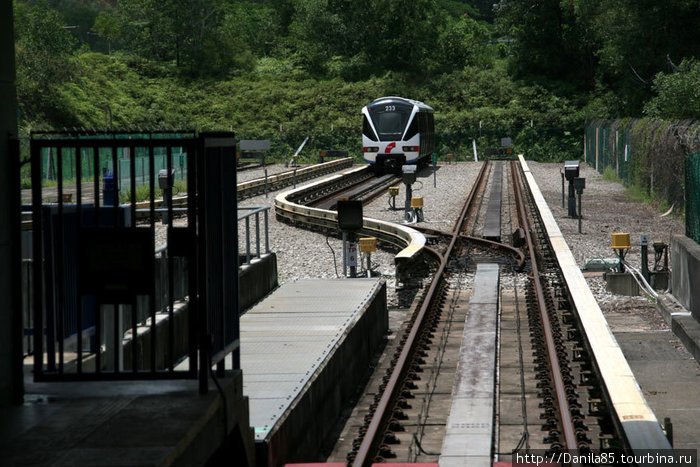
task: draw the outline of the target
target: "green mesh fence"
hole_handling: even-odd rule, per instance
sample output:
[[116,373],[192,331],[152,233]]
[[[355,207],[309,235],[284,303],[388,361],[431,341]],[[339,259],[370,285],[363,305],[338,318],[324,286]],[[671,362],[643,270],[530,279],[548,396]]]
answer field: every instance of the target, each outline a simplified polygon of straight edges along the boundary
[[606,121],[600,120],[594,120],[585,128],[585,160],[587,164],[602,173],[609,167],[614,170],[618,178],[626,183],[630,182],[631,172],[630,166],[633,159],[633,150],[634,146],[631,132],[631,128],[638,120],[623,121],[619,120]]
[[676,122],[651,119],[621,119],[617,120],[593,120],[586,126],[584,138],[585,149],[584,154],[586,163],[601,173],[612,169],[620,180],[641,190],[652,199],[665,202],[669,205],[681,210],[685,207],[687,236],[700,243],[700,155],[697,151],[700,143],[700,124],[693,121],[682,121]]
[[[113,164],[111,150],[104,148],[99,148],[97,162],[92,149],[84,148],[78,155],[74,148],[63,148],[60,159],[61,167],[59,168],[58,148],[44,148],[42,156],[42,180],[47,181],[57,181],[60,173],[64,182],[75,182],[78,175],[78,163],[80,167],[81,181],[89,181],[95,178],[95,162],[98,164],[97,172],[99,177],[103,176],[104,171],[113,172]],[[148,184],[150,179],[150,170],[148,156],[146,148],[134,148],[133,155],[135,163],[136,184],[141,185]],[[117,165],[117,177],[120,181],[120,186],[127,186],[131,154],[124,148],[120,148],[116,151]],[[175,169],[174,180],[183,180],[187,177],[187,153],[176,148],[171,155],[172,160],[171,167]],[[158,171],[167,167],[167,156],[165,148],[154,148],[154,173],[157,178]]]
[[686,155],[685,174],[686,200],[686,235],[694,240],[695,242],[700,243],[700,153]]

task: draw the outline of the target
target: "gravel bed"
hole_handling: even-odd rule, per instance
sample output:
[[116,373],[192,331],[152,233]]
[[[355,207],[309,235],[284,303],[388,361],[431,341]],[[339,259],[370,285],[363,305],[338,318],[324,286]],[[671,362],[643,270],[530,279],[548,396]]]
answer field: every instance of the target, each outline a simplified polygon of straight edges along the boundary
[[[639,237],[641,233],[649,233],[651,242],[657,241],[670,242],[671,235],[684,232],[683,221],[673,214],[663,217],[651,206],[639,201],[630,200],[625,194],[625,189],[620,183],[603,180],[600,174],[585,164],[581,164],[581,176],[586,178],[586,188],[583,195],[582,209],[584,214],[582,234],[578,234],[578,220],[566,218],[566,210],[561,207],[561,164],[540,163],[528,161],[529,166],[565,237],[578,264],[582,266],[588,258],[611,258],[616,256],[610,246],[612,232],[630,232],[632,245],[626,260],[638,268],[640,260]],[[343,275],[341,241],[337,238],[286,224],[277,221],[274,214],[274,198],[280,192],[271,192],[267,198],[263,195],[243,200],[239,206],[269,206],[269,237],[270,249],[277,254],[280,283],[308,278],[332,278]],[[438,166],[435,188],[432,167],[427,167],[420,172],[414,187],[414,196],[424,196],[424,225],[441,230],[451,230],[481,166],[480,162],[460,162]],[[640,313],[645,315],[645,326],[654,329],[665,326],[652,303],[643,297],[620,297],[607,292],[601,275],[594,275],[586,278],[604,313]],[[399,223],[403,222],[404,186],[400,183],[400,192],[396,199],[397,210],[390,209],[388,194],[377,198],[364,208],[365,216]],[[373,270],[387,280],[389,307],[398,306],[393,253],[379,250],[371,255]],[[239,182],[262,176],[263,169],[251,169],[239,173]],[[239,222],[239,251],[244,254],[246,246],[244,226]],[[283,163],[267,166],[268,175],[285,170]],[[255,251],[255,223],[251,221],[251,250]],[[653,260],[653,249],[650,253],[650,267]],[[261,215],[261,236],[264,231]],[[260,243],[264,249],[264,237]]]
[[[237,183],[245,182],[247,181],[264,177],[265,171],[266,169],[269,176],[290,170],[290,167],[285,167],[285,164],[281,163],[279,164],[269,164],[264,167],[259,167],[237,171]],[[306,167],[311,164],[306,165],[299,165],[299,168]]]
[[[650,235],[650,242],[664,242],[670,244],[671,235],[684,233],[684,223],[675,213],[662,217],[655,206],[631,199],[625,195],[625,188],[621,183],[603,180],[602,175],[585,163],[581,163],[580,176],[586,178],[586,186],[582,198],[582,233],[578,234],[578,220],[567,218],[567,209],[561,206],[561,169],[563,164],[527,162],[567,242],[578,265],[582,267],[589,258],[613,258],[617,256],[611,248],[611,234],[621,232],[630,233],[631,245],[625,260],[638,269],[641,261],[640,236],[643,232]],[[606,289],[602,275],[589,275],[586,280],[613,329],[619,324],[629,330],[646,330],[665,329],[666,325],[656,310],[654,303],[643,297],[625,297],[611,294]],[[650,246],[649,267],[653,266],[654,253]]]
[[[336,278],[336,273],[342,277],[342,243],[340,239],[276,221],[274,213],[274,197],[281,192],[271,192],[267,198],[261,195],[241,201],[239,206],[269,206],[269,236],[270,250],[277,254],[279,283],[308,278]],[[443,230],[451,230],[482,163],[466,162],[440,166],[436,172],[436,188],[434,184],[432,167],[425,168],[418,175],[413,195],[424,197],[424,225]],[[399,305],[393,253],[379,250],[371,255],[373,270],[387,280],[388,305],[393,308]],[[403,210],[390,210],[388,195],[379,197],[364,207],[364,216],[398,223],[403,221]],[[239,173],[239,182],[259,177],[263,169],[252,169]],[[246,246],[244,224],[239,222],[239,251],[244,255]],[[403,207],[405,192],[402,183],[396,201],[397,207]],[[251,249],[255,252],[255,223],[251,219]],[[261,236],[264,236],[264,229],[261,216]],[[264,249],[264,237],[260,243]],[[272,173],[270,167],[268,165],[268,174]]]

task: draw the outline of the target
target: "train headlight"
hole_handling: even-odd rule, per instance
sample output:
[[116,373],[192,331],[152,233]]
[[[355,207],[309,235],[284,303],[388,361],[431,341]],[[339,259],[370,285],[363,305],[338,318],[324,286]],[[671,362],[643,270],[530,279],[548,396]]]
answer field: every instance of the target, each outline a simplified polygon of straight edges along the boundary
[[417,146],[403,146],[403,151],[406,152],[417,152],[419,151],[419,147]]
[[363,152],[378,152],[379,150],[379,148],[377,147],[363,147]]

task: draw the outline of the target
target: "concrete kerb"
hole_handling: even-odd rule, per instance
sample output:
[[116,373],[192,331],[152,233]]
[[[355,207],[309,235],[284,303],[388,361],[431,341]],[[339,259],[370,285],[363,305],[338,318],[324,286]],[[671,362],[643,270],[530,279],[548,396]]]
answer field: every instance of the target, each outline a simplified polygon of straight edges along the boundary
[[672,295],[668,294],[661,294],[657,301],[657,308],[671,328],[672,332],[679,338],[688,351],[692,354],[696,361],[700,362],[700,325],[688,310],[683,307],[677,299]]

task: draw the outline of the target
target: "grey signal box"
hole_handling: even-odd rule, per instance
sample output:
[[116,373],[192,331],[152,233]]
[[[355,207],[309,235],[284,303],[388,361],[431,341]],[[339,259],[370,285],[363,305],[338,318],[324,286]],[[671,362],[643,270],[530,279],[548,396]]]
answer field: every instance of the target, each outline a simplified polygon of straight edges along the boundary
[[564,173],[566,178],[569,182],[573,182],[574,178],[579,177],[579,161],[575,160],[565,161],[564,168]]
[[[164,189],[172,188],[169,183],[168,170],[166,169],[161,169],[158,174],[158,182],[159,188]],[[175,170],[171,168],[171,176],[170,180],[174,179]]]
[[363,225],[363,219],[362,202],[358,200],[339,200],[337,203],[337,217],[339,229],[346,232],[353,232],[361,230]]
[[640,237],[640,245],[643,246],[648,246],[649,244],[649,234],[641,234]]
[[416,181],[416,177],[417,165],[402,165],[403,182],[407,184],[411,184]]

